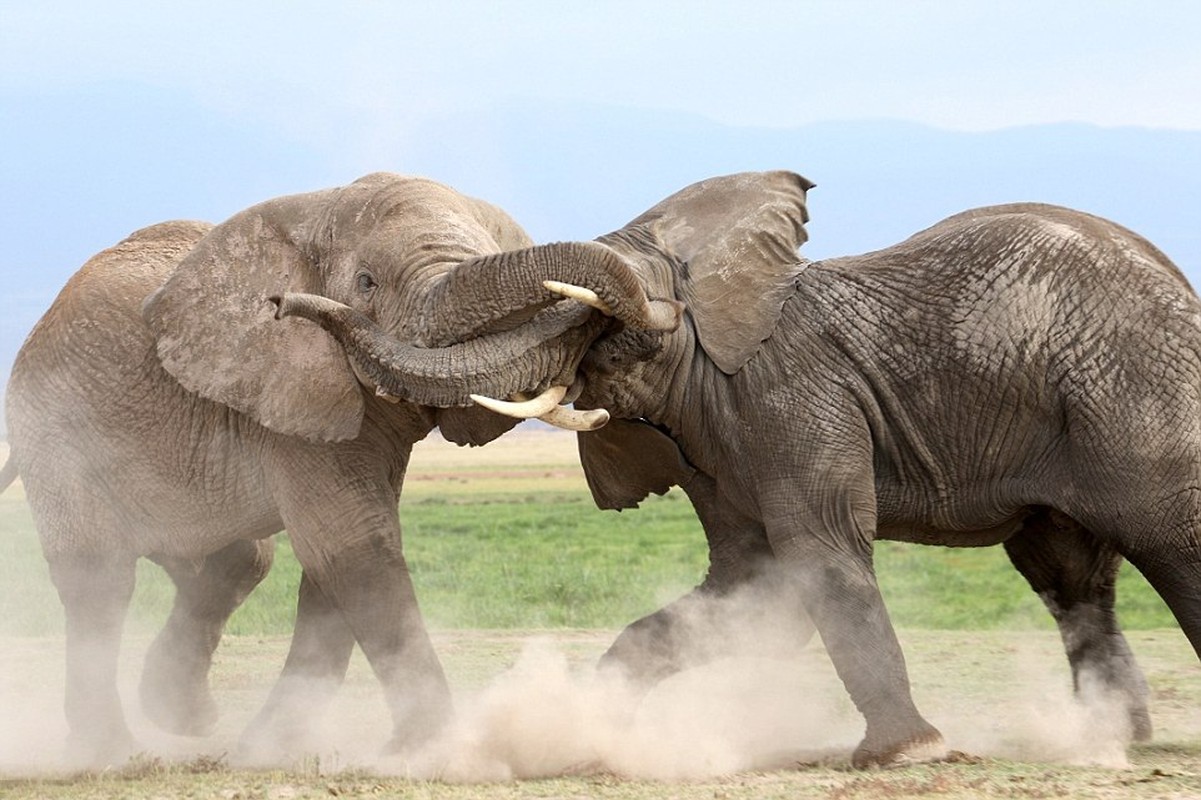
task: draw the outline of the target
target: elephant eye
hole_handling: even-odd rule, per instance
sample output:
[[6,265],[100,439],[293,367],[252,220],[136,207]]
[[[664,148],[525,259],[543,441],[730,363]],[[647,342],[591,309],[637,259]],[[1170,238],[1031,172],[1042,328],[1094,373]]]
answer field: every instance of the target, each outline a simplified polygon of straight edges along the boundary
[[360,272],[357,276],[357,288],[362,294],[367,294],[377,287],[377,283],[372,275],[366,272]]

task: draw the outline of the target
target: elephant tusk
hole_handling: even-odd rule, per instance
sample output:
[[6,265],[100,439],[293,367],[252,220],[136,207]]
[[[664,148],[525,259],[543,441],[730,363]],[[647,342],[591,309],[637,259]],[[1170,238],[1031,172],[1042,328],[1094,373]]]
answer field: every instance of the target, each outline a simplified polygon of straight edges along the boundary
[[551,386],[541,394],[531,400],[507,401],[499,400],[481,395],[471,394],[470,399],[477,404],[485,408],[500,414],[521,419],[540,417],[553,411],[566,394],[568,387],[564,386]]
[[582,410],[570,409],[564,406],[558,406],[537,418],[560,429],[575,431],[594,431],[604,426],[609,420],[610,416],[608,411],[604,409]]
[[578,301],[598,310],[608,316],[615,316],[612,308],[600,298],[595,291],[577,285],[551,280],[545,280],[542,285],[548,290],[564,297]]

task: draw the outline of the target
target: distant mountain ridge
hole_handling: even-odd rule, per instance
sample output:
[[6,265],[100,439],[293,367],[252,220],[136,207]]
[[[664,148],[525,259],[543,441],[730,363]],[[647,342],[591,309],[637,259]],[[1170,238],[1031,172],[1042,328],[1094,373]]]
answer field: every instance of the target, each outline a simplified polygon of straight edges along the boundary
[[1109,217],[1149,237],[1197,279],[1201,277],[1201,234],[1195,221],[1201,208],[1201,131],[1106,128],[1070,122],[977,133],[949,131],[893,120],[817,123],[793,129],[735,128],[684,115],[577,105],[558,107],[512,104],[470,121],[461,117],[428,127],[417,140],[427,144],[409,155],[465,192],[485,183],[503,196],[488,197],[512,210],[538,239],[594,236],[620,225],[667,194],[704,177],[745,170],[793,169],[818,183],[810,195],[810,240],[803,249],[813,258],[847,254],[883,247],[958,211],[977,206],[1020,201],[1037,201],[1071,206]]
[[1107,127],[1068,123],[1013,128],[981,133],[948,131],[896,120],[826,122],[786,129],[730,127],[688,114],[576,103],[510,102],[426,123],[403,134],[349,128],[335,141],[293,136],[266,122],[234,118],[190,98],[137,84],[105,83],[82,92],[40,97],[0,92],[0,141],[10,157],[0,160],[0,180],[10,199],[0,219],[0,273],[6,289],[0,297],[0,380],[6,380],[19,344],[65,281],[90,255],[149,223],[180,217],[220,221],[248,205],[278,195],[337,185],[377,169],[426,175],[503,206],[540,241],[591,238],[620,226],[663,197],[704,177],[746,170],[793,169],[818,183],[810,195],[808,258],[821,258],[867,251],[894,243],[952,213],[980,205],[1029,200],[1069,205],[1110,218],[1146,236],[1174,259],[1196,285],[1201,285],[1201,132]]

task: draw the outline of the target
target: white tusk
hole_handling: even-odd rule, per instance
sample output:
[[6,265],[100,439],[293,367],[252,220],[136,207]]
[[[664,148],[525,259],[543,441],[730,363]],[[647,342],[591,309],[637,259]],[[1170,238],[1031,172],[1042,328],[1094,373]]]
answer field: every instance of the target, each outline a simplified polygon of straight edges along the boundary
[[485,408],[500,414],[521,419],[540,417],[554,410],[566,394],[568,387],[564,386],[551,386],[540,395],[530,400],[512,401],[504,401],[480,395],[473,394],[469,395],[472,401]]
[[551,280],[545,280],[542,285],[548,290],[564,297],[578,301],[596,309],[608,316],[614,316],[612,309],[592,290],[577,285]]
[[610,418],[609,412],[604,409],[582,410],[570,409],[564,406],[557,406],[553,410],[537,418],[547,423],[562,429],[574,431],[594,431],[604,426]]

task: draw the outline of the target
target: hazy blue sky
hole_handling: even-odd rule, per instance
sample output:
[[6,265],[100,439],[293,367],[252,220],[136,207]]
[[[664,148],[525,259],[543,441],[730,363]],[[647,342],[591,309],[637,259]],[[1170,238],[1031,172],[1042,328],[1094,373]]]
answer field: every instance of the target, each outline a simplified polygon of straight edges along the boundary
[[789,127],[816,121],[887,117],[970,131],[1049,121],[1201,129],[1201,4],[1191,0],[1004,0],[877,0],[690,2],[584,2],[507,0],[495,2],[109,2],[4,2],[0,7],[0,88],[42,93],[118,78],[186,92],[227,113],[265,120],[317,144],[349,139],[358,146],[395,138],[417,121],[510,99],[589,99],[598,103],[694,112],[725,124]]

